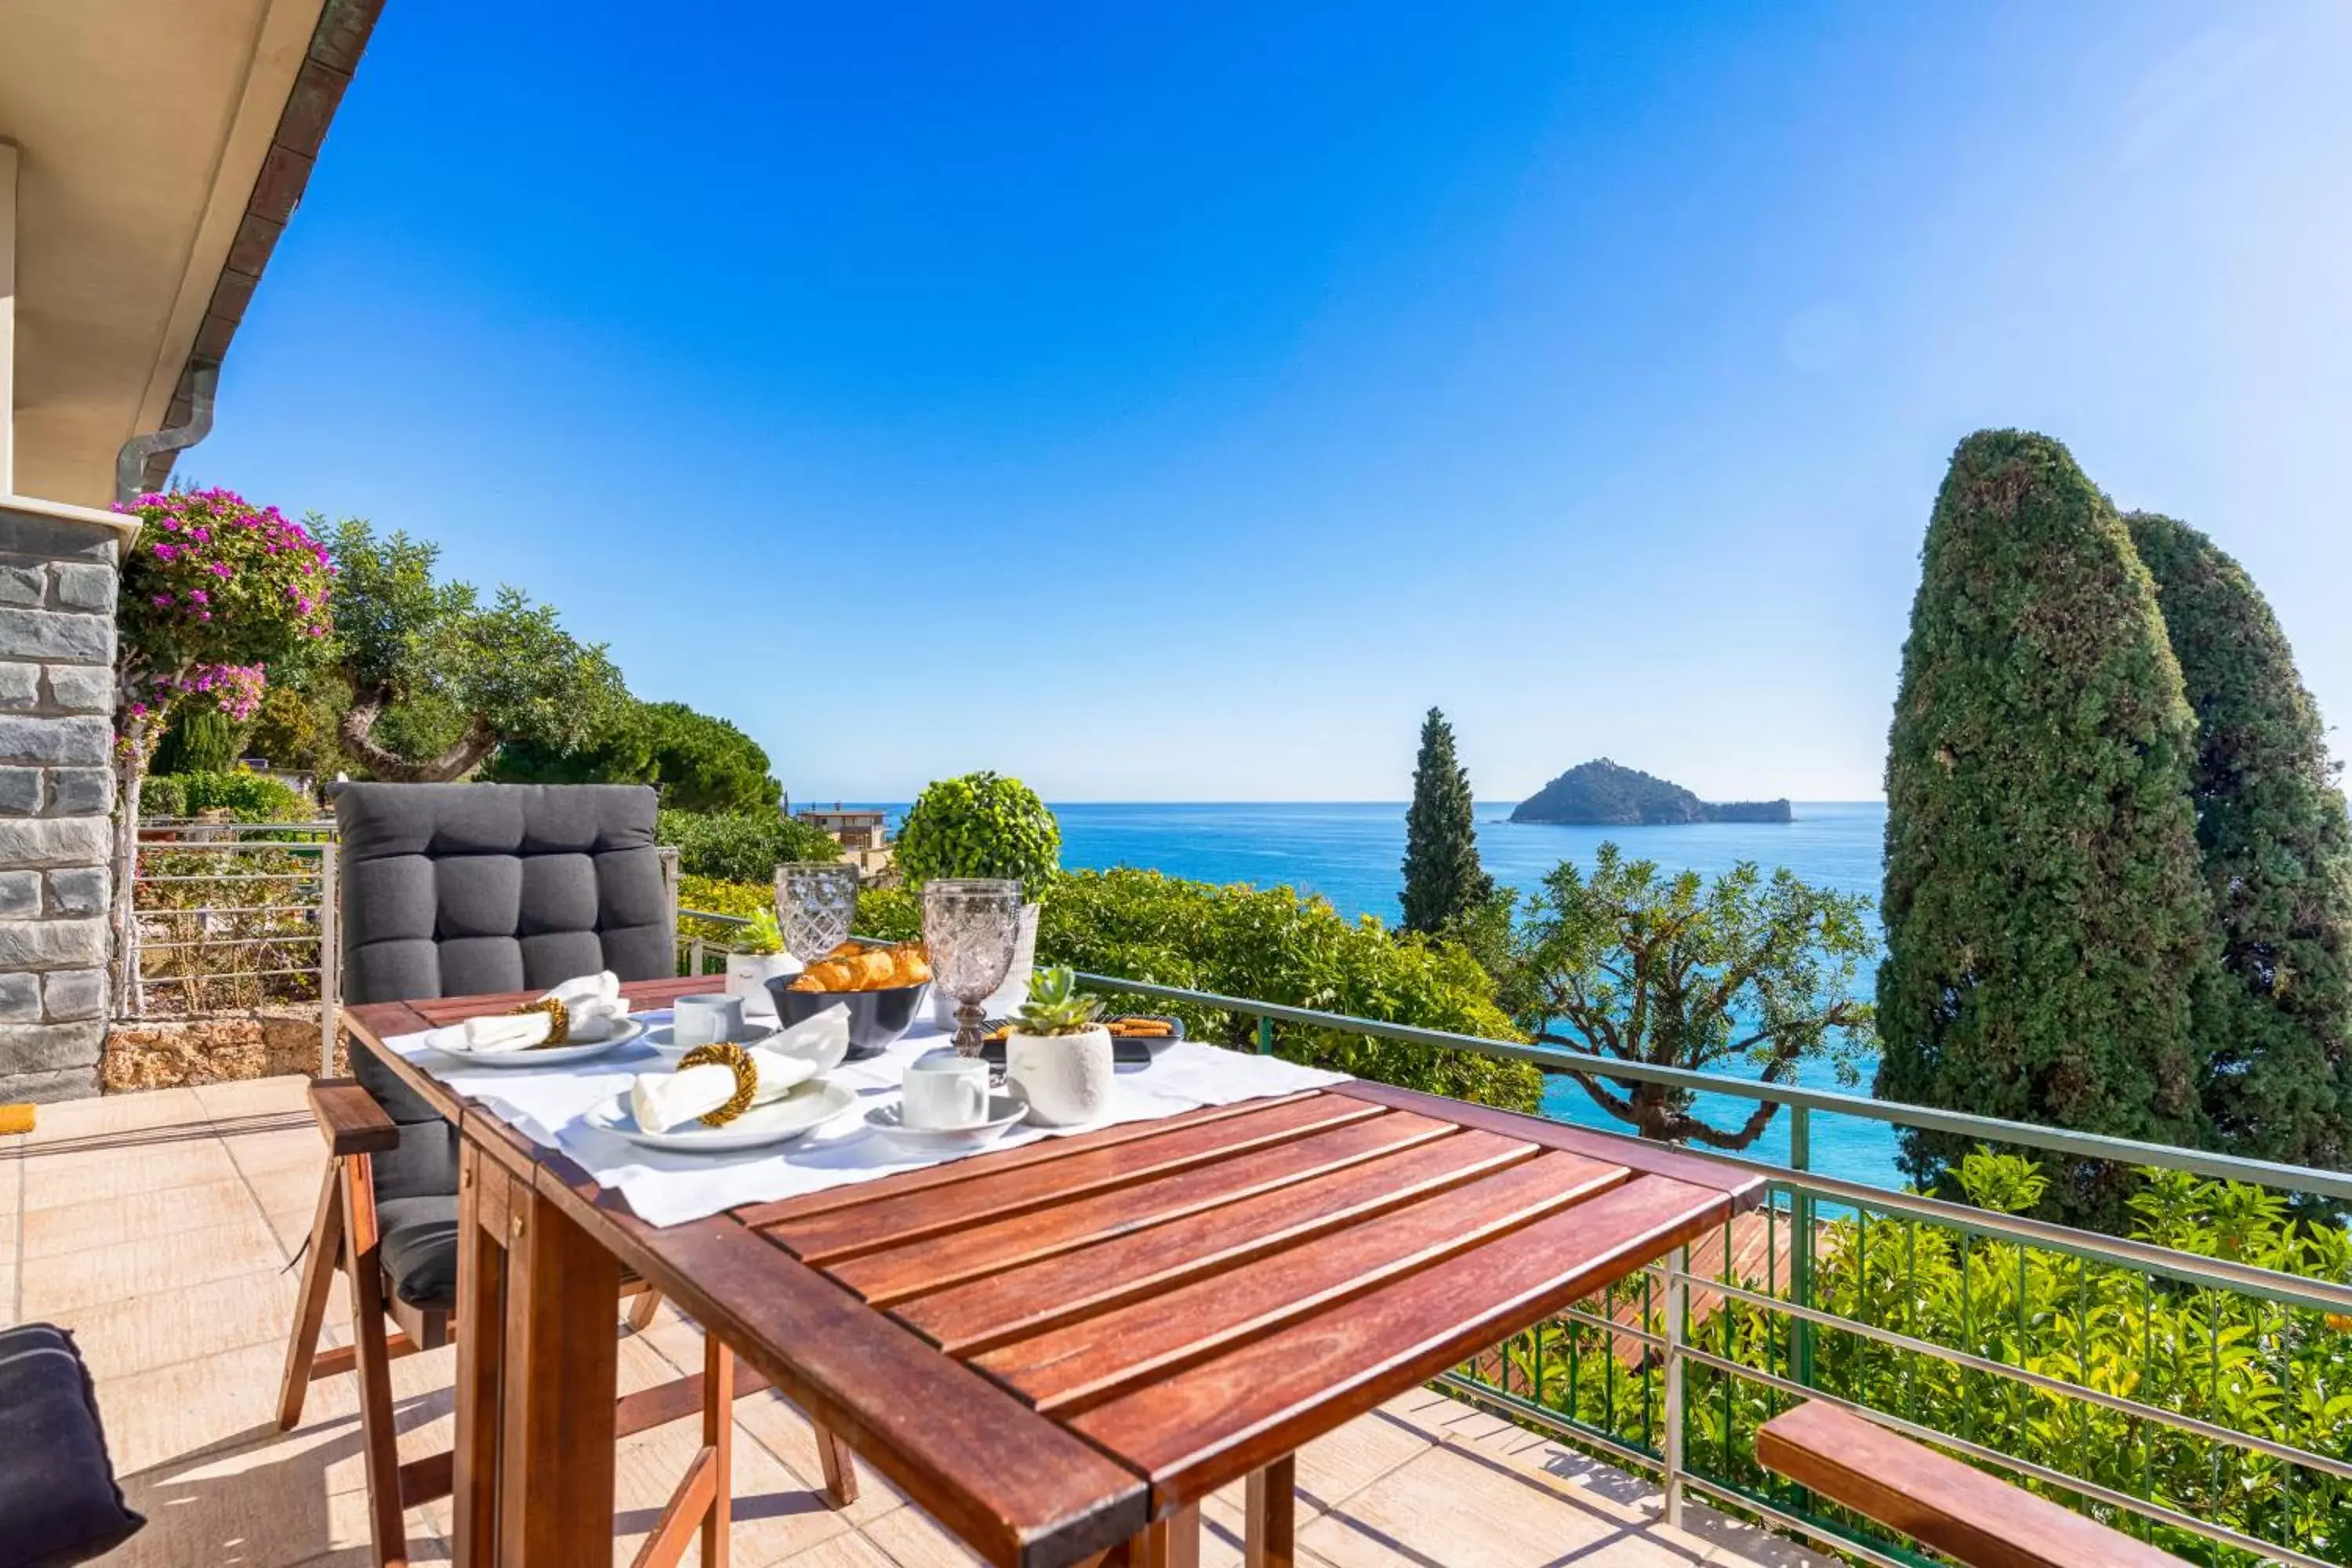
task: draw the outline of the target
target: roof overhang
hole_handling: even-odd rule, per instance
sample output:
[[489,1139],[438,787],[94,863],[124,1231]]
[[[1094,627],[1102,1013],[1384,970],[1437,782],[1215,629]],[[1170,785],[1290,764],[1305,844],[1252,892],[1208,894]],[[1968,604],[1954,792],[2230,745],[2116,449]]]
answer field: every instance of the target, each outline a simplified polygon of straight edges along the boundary
[[[277,239],[306,184],[315,155],[383,2],[379,0],[3,0],[6,47],[0,49],[0,139],[16,147],[13,485],[17,493],[100,508],[114,500],[116,454],[134,437],[187,421],[195,365],[222,359]],[[143,483],[160,486],[171,467],[169,453],[151,461]]]

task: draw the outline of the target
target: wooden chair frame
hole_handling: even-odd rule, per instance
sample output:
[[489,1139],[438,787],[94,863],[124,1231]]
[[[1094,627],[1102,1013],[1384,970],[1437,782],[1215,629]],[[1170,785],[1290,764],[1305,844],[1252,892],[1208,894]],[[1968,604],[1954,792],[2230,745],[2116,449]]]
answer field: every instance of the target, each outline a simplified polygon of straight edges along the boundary
[[[380,1568],[406,1568],[405,1510],[451,1494],[455,1482],[452,1450],[400,1463],[389,1373],[390,1362],[449,1343],[453,1312],[419,1309],[396,1296],[382,1260],[371,1157],[397,1148],[400,1131],[364,1088],[353,1080],[317,1080],[309,1089],[311,1110],[331,1152],[310,1237],[277,1414],[281,1431],[298,1426],[310,1382],[356,1371],[374,1559]],[[731,1402],[770,1386],[755,1368],[738,1371],[731,1352],[706,1331],[703,1370],[618,1399],[615,1429],[622,1437],[700,1411],[704,1441],[635,1559],[636,1568],[672,1568],[698,1537],[703,1568],[725,1568],[730,1514]],[[835,1435],[820,1426],[815,1432],[830,1504],[845,1509],[858,1494],[849,1452]],[[349,1282],[352,1319],[351,1344],[321,1350],[319,1346],[333,1279],[340,1270]],[[641,1332],[652,1323],[661,1298],[649,1283],[625,1275],[621,1296],[629,1300],[628,1327]]]

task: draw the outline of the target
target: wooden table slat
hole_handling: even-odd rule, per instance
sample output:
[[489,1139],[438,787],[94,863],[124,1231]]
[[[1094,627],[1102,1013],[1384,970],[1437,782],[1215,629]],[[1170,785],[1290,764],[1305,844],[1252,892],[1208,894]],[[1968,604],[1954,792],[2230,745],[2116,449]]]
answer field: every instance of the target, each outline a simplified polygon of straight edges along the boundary
[[1063,1419],[1146,1378],[1158,1378],[1343,1299],[1494,1239],[1624,1179],[1623,1170],[1549,1152],[1345,1230],[1281,1252],[1262,1267],[1219,1274],[983,1353],[973,1361],[1046,1412]]
[[1153,1482],[1156,1512],[1192,1501],[1378,1404],[1400,1380],[1423,1381],[1728,1217],[1727,1198],[1693,1205],[1694,1188],[1666,1177],[1643,1175],[1576,1206],[1512,1231],[1469,1254],[1458,1253],[1076,1415],[1070,1426],[1142,1470]]
[[976,1160],[986,1161],[980,1168],[992,1173],[1015,1170],[1069,1158],[1205,1122],[1219,1121],[1316,1098],[1319,1091],[1307,1091],[1204,1108],[1158,1120],[1123,1123],[1092,1131],[1045,1139],[1013,1149],[995,1151],[970,1161],[957,1161],[899,1173],[873,1181],[832,1188],[797,1197],[742,1206],[731,1212],[744,1224],[761,1229],[872,1202],[960,1184],[972,1175]]
[[954,1353],[965,1356],[1233,1268],[1537,1155],[1538,1146],[1472,1130],[1221,1207],[908,1300],[894,1308],[895,1314]]
[[1313,1131],[1387,1114],[1382,1108],[1349,1100],[1317,1096],[1208,1123],[1196,1123],[1045,1164],[1002,1170],[971,1161],[961,1182],[761,1227],[761,1233],[804,1261],[822,1266],[898,1244],[1022,1213],[1155,1176],[1224,1159],[1249,1149],[1292,1141]]
[[1330,1093],[1393,1108],[1444,1117],[1463,1125],[1529,1139],[1550,1148],[1621,1163],[1730,1195],[1743,1211],[1759,1201],[1769,1180],[1764,1172],[1709,1160],[1654,1141],[1595,1131],[1357,1079],[1330,1089]]
[[1341,1125],[1332,1129],[990,1223],[961,1228],[825,1266],[825,1271],[878,1307],[1097,1241],[1176,1219],[1373,1159],[1378,1155],[1458,1132],[1448,1123],[1401,1111]]

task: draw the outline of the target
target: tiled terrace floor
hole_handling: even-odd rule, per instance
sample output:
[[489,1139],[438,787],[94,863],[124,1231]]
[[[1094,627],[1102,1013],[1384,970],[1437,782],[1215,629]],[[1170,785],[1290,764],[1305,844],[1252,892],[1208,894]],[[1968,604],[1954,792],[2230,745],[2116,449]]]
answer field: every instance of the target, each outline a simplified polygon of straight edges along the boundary
[[[362,1468],[350,1376],[313,1384],[302,1426],[277,1433],[272,1410],[298,1276],[290,1266],[306,1235],[325,1157],[295,1078],[43,1106],[35,1132],[0,1138],[0,1321],[51,1321],[74,1331],[90,1364],[119,1473],[149,1528],[107,1562],[124,1564],[360,1564],[367,1562]],[[1794,1547],[1694,1507],[1687,1532],[1666,1529],[1649,1485],[1447,1398],[1423,1391],[1395,1400],[1301,1454],[1301,1562],[1320,1568],[1688,1568],[1694,1564],[1812,1564]],[[871,1471],[856,1507],[836,1515],[812,1490],[818,1464],[806,1424],[775,1394],[762,1394],[737,1405],[734,1561],[742,1568],[927,1568],[972,1560]],[[694,1422],[685,1419],[621,1444],[614,1560],[627,1563],[696,1445]],[[404,1459],[451,1442],[450,1350],[394,1363]],[[701,1363],[697,1329],[665,1308],[661,1321],[621,1347],[624,1389],[661,1382]],[[1207,1505],[1204,1565],[1240,1563],[1239,1488]],[[446,1561],[446,1502],[409,1514],[414,1562]],[[330,1342],[346,1338],[341,1300],[330,1313]]]

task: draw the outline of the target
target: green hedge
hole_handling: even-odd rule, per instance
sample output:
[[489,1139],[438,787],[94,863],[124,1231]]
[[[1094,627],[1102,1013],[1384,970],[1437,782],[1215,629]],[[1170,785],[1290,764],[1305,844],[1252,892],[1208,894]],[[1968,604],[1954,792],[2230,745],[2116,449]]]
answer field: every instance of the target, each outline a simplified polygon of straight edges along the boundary
[[308,820],[319,816],[321,809],[308,797],[277,779],[244,771],[152,774],[145,779],[141,789],[141,816],[147,818],[186,818],[210,810],[226,809],[234,821],[251,823]]
[[[1523,1039],[1495,999],[1492,981],[1465,948],[1393,934],[1371,921],[1349,921],[1323,900],[1284,888],[1220,887],[1144,870],[1064,872],[1044,889],[1038,947],[1039,962],[1166,984],[1506,1040]],[[1422,1047],[1284,1025],[1276,1035],[1283,1056],[1384,1082],[1511,1109],[1534,1110],[1541,1099],[1542,1077],[1534,1068],[1460,1050]],[[863,934],[901,940],[920,934],[920,895],[903,889],[862,893],[856,929]],[[1181,1015],[1192,1036],[1245,1048],[1255,1042],[1255,1020],[1243,1014],[1114,996],[1115,1005]]]

